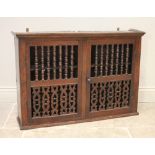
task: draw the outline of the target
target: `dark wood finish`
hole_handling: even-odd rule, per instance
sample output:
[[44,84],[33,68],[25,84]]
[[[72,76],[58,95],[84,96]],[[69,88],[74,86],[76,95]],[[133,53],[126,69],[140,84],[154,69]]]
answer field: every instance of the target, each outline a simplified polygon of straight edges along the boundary
[[59,78],[62,79],[62,46],[60,46],[59,53]]
[[73,78],[73,69],[74,65],[73,67],[74,62],[74,58],[73,54],[74,54],[73,46],[71,46],[71,69],[70,74],[71,72],[71,78]]
[[54,46],[53,49],[53,79],[56,79],[56,46]]
[[137,109],[139,77],[139,71],[141,47],[141,37],[145,33],[137,30],[128,30],[130,31],[108,32],[61,32],[39,33],[15,33],[17,72],[18,109],[19,113],[18,118],[21,129],[25,129],[48,126],[72,123],[88,121],[127,116],[138,114]]
[[100,61],[100,76],[104,75],[103,74],[103,46],[101,46],[101,51],[100,49],[101,54]]
[[117,45],[116,54],[116,69],[115,73],[117,76],[118,72],[118,65],[119,53],[119,45]]
[[65,63],[65,79],[67,79],[68,75],[68,48],[69,47],[65,46],[65,57],[64,55]]
[[38,79],[38,56],[37,47],[35,47],[35,81],[39,80]]
[[50,52],[51,54],[50,49],[48,46],[47,53],[47,79],[50,80],[50,57],[51,55]]

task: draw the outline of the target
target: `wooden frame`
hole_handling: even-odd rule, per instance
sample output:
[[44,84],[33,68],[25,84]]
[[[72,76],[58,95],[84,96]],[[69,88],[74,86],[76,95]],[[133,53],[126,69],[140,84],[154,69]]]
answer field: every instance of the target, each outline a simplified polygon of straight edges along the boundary
[[[14,33],[15,37],[16,53],[17,82],[18,102],[18,118],[21,129],[26,129],[31,128],[64,124],[81,122],[111,118],[124,116],[128,116],[138,114],[137,109],[138,96],[139,76],[140,57],[141,49],[141,36],[144,35],[144,32],[136,30],[131,30],[124,32],[68,32],[35,33]],[[30,47],[35,46],[39,47],[44,46],[48,47],[49,46],[58,46],[58,50],[63,49],[62,45],[67,45],[71,46],[78,45],[78,74],[77,78],[61,79],[52,79],[35,81],[31,81],[30,76],[30,72],[31,68],[30,63]],[[31,88],[35,88],[42,87],[41,92],[44,87],[51,87],[49,88],[56,86],[68,85],[69,84],[78,84],[77,97],[77,113],[71,114],[67,113],[63,115],[40,117],[33,118],[32,113],[32,92]],[[112,46],[115,53],[114,58],[110,56],[110,61],[115,62],[114,65],[118,65],[114,59],[118,59],[116,51],[115,45],[118,47],[121,43],[123,47],[129,46],[125,44],[133,44],[132,55],[131,74],[113,75],[94,77],[90,77],[91,67],[91,51],[92,45],[107,45],[112,48]],[[110,81],[115,83],[122,80],[129,80],[131,81],[129,93],[129,102],[130,102],[128,106],[101,110],[94,111],[90,112],[90,93],[90,83],[102,83]],[[66,86],[66,91],[70,91],[68,86]],[[67,59],[71,62],[71,56]],[[49,92],[44,92],[48,96]],[[61,99],[58,103],[61,104]],[[69,98],[70,94],[66,97]],[[122,89],[121,87],[121,92],[123,92]],[[122,102],[123,99],[119,100]],[[43,106],[43,103],[40,104]],[[97,103],[97,105],[101,103]]]

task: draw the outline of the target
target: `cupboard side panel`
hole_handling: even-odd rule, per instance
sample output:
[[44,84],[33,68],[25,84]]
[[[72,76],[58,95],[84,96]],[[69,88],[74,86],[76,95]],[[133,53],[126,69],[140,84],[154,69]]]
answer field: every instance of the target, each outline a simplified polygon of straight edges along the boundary
[[133,72],[132,71],[133,75],[132,81],[133,85],[133,88],[131,94],[132,94],[131,101],[132,99],[131,106],[131,111],[133,112],[137,112],[138,98],[139,82],[140,65],[141,47],[141,37],[137,37],[135,41],[135,48],[133,60],[134,64],[133,62],[133,68],[132,66]]
[[18,107],[17,111],[18,109],[18,115],[17,113],[19,121],[21,121],[21,108],[20,101],[21,103],[20,96],[20,80],[19,65],[19,41],[17,37],[15,35],[14,39],[15,49],[15,61],[16,65],[15,63],[16,67],[16,82],[17,96],[17,109]]
[[26,44],[25,40],[21,39],[19,41],[19,66],[20,82],[20,101],[19,105],[20,105],[19,107],[21,111],[20,121],[20,125],[23,126],[30,124],[28,122],[28,103],[27,86],[27,74],[26,57]]

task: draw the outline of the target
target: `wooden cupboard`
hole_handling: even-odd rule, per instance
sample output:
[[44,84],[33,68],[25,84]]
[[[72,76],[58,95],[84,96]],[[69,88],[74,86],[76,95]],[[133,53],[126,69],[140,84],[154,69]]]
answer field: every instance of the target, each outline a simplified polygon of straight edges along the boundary
[[24,129],[56,125],[81,122],[97,120],[138,114],[137,110],[139,75],[140,58],[141,50],[141,38],[144,32],[136,30],[130,30],[128,31],[104,32],[44,32],[36,33],[32,32],[20,33],[14,33],[15,38],[16,56],[17,80],[18,104],[18,118],[21,129]]

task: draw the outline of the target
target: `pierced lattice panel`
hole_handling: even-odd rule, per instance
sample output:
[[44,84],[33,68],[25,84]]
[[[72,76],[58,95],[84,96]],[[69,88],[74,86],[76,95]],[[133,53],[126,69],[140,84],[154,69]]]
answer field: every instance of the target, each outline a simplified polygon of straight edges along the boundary
[[78,74],[78,45],[56,45],[54,46],[31,46],[30,49],[30,67],[31,73],[30,75],[31,81],[46,80],[60,79],[64,79],[77,78]]
[[131,80],[122,80],[120,81],[111,81],[105,82],[91,83],[90,86],[90,111],[96,111],[112,109],[124,107],[129,106],[130,102],[130,96]]
[[38,117],[42,117],[60,115],[77,113],[77,102],[78,92],[78,88],[77,84],[69,84],[67,85],[61,85],[41,87],[32,87],[31,90],[31,103],[32,109],[31,107],[32,112],[32,116],[33,118]]
[[92,45],[91,48],[91,77],[105,76],[112,75],[131,74],[132,72],[131,67],[132,69],[132,58],[133,48],[133,44],[106,44],[104,45]]

